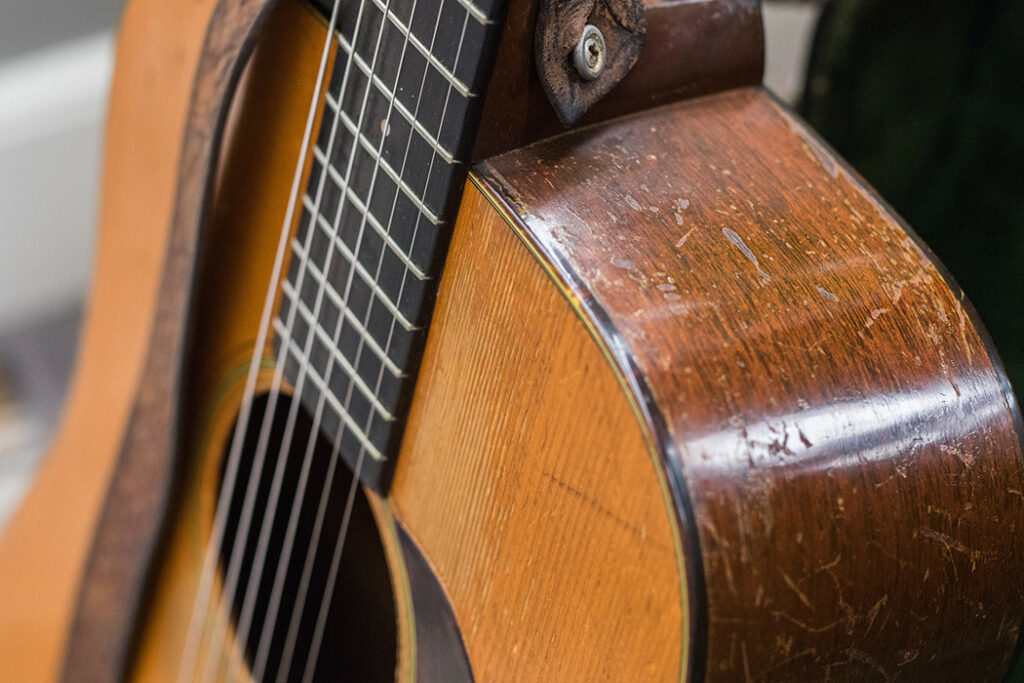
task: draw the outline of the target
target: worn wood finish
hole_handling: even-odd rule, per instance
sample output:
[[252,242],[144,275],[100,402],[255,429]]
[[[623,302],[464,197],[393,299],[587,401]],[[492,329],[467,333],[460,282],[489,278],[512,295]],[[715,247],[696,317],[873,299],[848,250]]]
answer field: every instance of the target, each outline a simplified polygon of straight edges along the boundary
[[997,681],[1005,674],[1024,613],[1019,577],[1024,574],[1024,478],[1014,399],[968,303],[899,220],[799,122],[758,89],[746,89],[669,107],[565,136],[490,161],[479,170],[534,244],[597,319],[624,369],[633,364],[651,411],[664,419],[661,448],[672,449],[694,505],[708,608],[706,680]]
[[[477,679],[517,679],[728,680],[999,680],[1017,639],[1024,601],[1014,581],[1024,566],[1024,481],[1013,400],[971,310],[926,252],[859,180],[761,91],[749,89],[640,114],[506,155],[481,167],[479,181],[498,210],[475,188],[466,193],[391,496],[377,503],[378,515],[394,514],[426,556],[448,596]],[[16,680],[53,680],[87,542],[127,419],[151,315],[186,94],[213,2],[180,7],[135,0],[121,45],[139,61],[118,73],[107,179],[138,191],[106,200],[100,275],[76,393],[54,459],[0,548],[0,662]],[[132,427],[136,445],[113,491],[140,502],[129,522],[111,512],[83,596],[82,640],[75,640],[69,677],[113,680],[126,664],[146,561],[123,573],[117,560],[151,551],[166,499],[174,443],[191,446],[225,439],[239,391],[222,383],[249,355],[268,265],[266,246],[277,238],[273,191],[239,194],[235,172],[275,187],[278,163],[254,164],[264,140],[240,135],[228,148],[213,224],[234,270],[200,279],[209,305],[195,312],[205,354],[184,379],[191,408],[174,424],[175,377],[165,360],[180,357],[189,269],[202,212],[203,172],[178,197],[192,218],[178,217],[158,326],[169,324],[174,336],[158,334],[146,372],[161,371]],[[679,97],[752,81],[760,72],[760,25],[748,2],[714,1],[653,6],[649,12],[712,12],[679,28],[652,19],[649,31],[698,46],[733,45],[704,64],[681,57],[638,69],[591,113],[594,121]],[[216,448],[210,448],[181,507],[133,672],[140,681],[175,677],[177,632],[191,607],[205,526],[212,510]],[[517,29],[509,28],[493,93],[479,154],[507,148],[557,130],[537,84],[514,85],[532,66],[515,51]],[[291,103],[267,102],[269,110],[239,110],[238,131],[287,125]],[[216,135],[190,137],[182,165],[212,166]],[[244,254],[227,249],[239,210],[254,196]],[[271,137],[270,158],[279,161],[296,141]],[[513,23],[532,15],[532,3],[514,4]],[[222,76],[238,72],[230,57],[211,66]],[[67,534],[40,547],[40,528]],[[309,56],[275,66],[300,73]],[[223,112],[212,106],[205,120],[214,132]],[[96,420],[94,393],[100,386],[105,420]],[[208,104],[226,99],[215,87]]]
[[466,190],[455,232],[389,501],[397,518],[419,545],[447,591],[460,625],[475,680],[679,680],[684,677],[689,645],[685,589],[674,531],[674,514],[653,450],[621,381],[569,300],[476,188]]
[[[667,0],[647,3],[646,32],[638,60],[620,82],[578,121],[578,125],[590,124],[690,97],[760,83],[764,59],[763,32],[759,3],[755,0]],[[473,155],[474,160],[480,160],[565,131],[547,97],[538,75],[534,52],[534,29],[537,19],[537,3],[532,0],[511,0],[502,41],[484,107],[479,137]]]
[[272,0],[221,0],[212,13],[198,66],[182,145],[177,190],[149,349],[126,433],[97,528],[78,599],[62,676],[65,681],[117,680],[123,676],[136,640],[142,599],[149,583],[151,566],[167,519],[176,449],[180,447],[177,430],[181,362],[187,352],[187,324],[199,229],[207,216],[223,128],[234,89],[260,29],[273,4]]
[[[166,396],[174,393],[177,360],[184,322],[184,304],[187,293],[186,279],[181,276],[190,266],[196,247],[197,232],[204,206],[199,198],[211,177],[201,169],[210,168],[216,134],[230,80],[239,73],[240,57],[228,48],[224,55],[227,61],[219,61],[208,48],[206,65],[200,72],[201,77],[209,68],[228,80],[200,81],[213,89],[199,100],[209,105],[206,120],[195,110],[182,166],[200,168],[200,172],[182,174],[189,181],[179,195],[175,234],[162,301],[163,310],[157,313],[158,324],[168,327],[170,334],[154,333],[154,340],[168,345],[151,349],[151,357],[156,359],[145,373],[150,379],[159,376],[159,382],[149,382],[146,389],[151,399],[159,396],[161,401],[152,401],[142,413],[153,419],[152,428],[141,429],[136,421],[136,437],[145,432],[144,446],[154,446],[146,455],[155,457],[151,462],[136,461],[135,472],[129,467],[123,468],[115,485],[115,497],[130,496],[149,509],[133,508],[132,521],[144,520],[144,524],[136,526],[116,519],[120,505],[115,498],[109,505],[112,515],[105,518],[96,557],[99,566],[94,566],[84,587],[83,604],[93,604],[83,611],[79,632],[93,634],[112,650],[104,652],[88,639],[75,639],[68,676],[99,676],[96,670],[81,666],[80,654],[98,667],[110,667],[101,676],[113,675],[114,669],[125,666],[134,631],[129,622],[140,604],[139,595],[145,584],[147,560],[157,540],[161,515],[165,513],[171,470],[171,439],[168,431],[174,421],[173,401],[166,401]],[[107,552],[102,540],[125,550],[120,553]],[[244,25],[233,26],[240,32],[235,37],[246,35]],[[132,538],[119,532],[126,528],[134,529]],[[143,482],[145,486],[124,486],[128,481]],[[246,316],[231,313],[233,323]],[[123,559],[131,557],[131,566],[119,564]],[[169,434],[167,439],[154,435],[159,431]],[[153,137],[168,138],[166,134],[158,131]],[[218,39],[218,31],[210,33],[212,41]],[[82,537],[89,532],[83,526]]]
[[79,347],[76,370],[61,424],[30,493],[0,538],[0,659],[5,679],[25,682],[54,680],[58,674],[81,573],[128,415],[145,356],[174,195],[180,145],[194,72],[213,0],[171,4],[160,0],[131,0],[122,19],[106,129],[102,195],[92,292]]

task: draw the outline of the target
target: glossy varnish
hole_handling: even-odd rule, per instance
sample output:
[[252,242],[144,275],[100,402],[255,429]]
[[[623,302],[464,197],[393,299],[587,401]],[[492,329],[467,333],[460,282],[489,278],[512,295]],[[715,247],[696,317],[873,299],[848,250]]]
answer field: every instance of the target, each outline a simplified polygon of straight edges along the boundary
[[[1016,579],[1022,574],[1022,477],[1012,402],[969,306],[903,226],[849,172],[761,91],[750,89],[660,109],[575,133],[483,164],[462,208],[391,497],[374,505],[393,512],[420,547],[449,597],[477,680],[674,680],[691,675],[716,680],[998,680],[1006,668],[1024,610]],[[186,267],[200,219],[177,223],[170,285],[158,290],[182,133],[215,135],[215,105],[186,127],[188,92],[215,2],[180,5],[133,0],[124,25],[108,146],[100,267],[75,393],[64,428],[36,489],[0,544],[0,660],[12,680],[54,679],[93,527],[129,420],[159,292],[177,336],[185,329]],[[177,507],[152,592],[137,604],[152,536],[145,533],[168,509],[129,522],[135,534],[116,535],[125,511],[100,530],[118,551],[104,558],[140,573],[99,572],[84,584],[91,619],[114,618],[108,642],[78,644],[81,677],[105,680],[132,666],[141,681],[175,677],[214,495],[217,447],[197,447],[225,437],[239,400],[238,386],[222,388],[250,351],[280,213],[278,186],[287,190],[295,137],[231,140],[203,253],[236,259],[230,278],[200,278],[204,305],[191,312],[204,353],[187,369],[163,361],[159,381],[141,388],[158,411],[148,438],[131,424],[156,466],[113,489],[148,504],[167,489],[174,442],[186,449],[194,480]],[[757,79],[759,46],[741,43],[712,82],[644,60],[590,120]],[[307,15],[278,16],[255,66],[280,76],[310,73],[316,50],[273,58],[293,37],[321,38]],[[497,93],[520,108],[516,126],[488,131],[492,153],[551,131],[533,100]],[[736,22],[720,21],[719,3],[661,3],[659,12],[708,11],[706,25],[734,38],[760,36],[750,2],[733,3]],[[237,119],[237,132],[301,123],[303,108],[267,101]],[[181,379],[188,394],[179,432],[155,395]],[[528,51],[506,59],[502,78],[529,77]],[[200,67],[209,88],[230,69],[216,59]],[[188,137],[193,160],[210,160],[210,139]],[[260,4],[223,0],[219,12]],[[128,621],[141,611],[146,626],[132,633]],[[239,45],[232,42],[216,54],[230,61]],[[162,340],[174,358],[182,337]],[[267,191],[245,194],[242,179]],[[512,14],[533,16],[523,0]],[[643,95],[630,83],[659,86]],[[132,663],[132,639],[143,641]]]
[[1024,480],[1013,399],[961,293],[949,284],[926,251],[853,174],[762,90],[748,89],[684,103],[558,138],[490,161],[479,172],[537,250],[553,263],[610,340],[621,342],[620,365],[634,366],[641,395],[664,428],[662,446],[670,467],[683,476],[695,519],[686,532],[696,537],[706,594],[706,678],[715,680],[999,680],[1008,666],[1024,611],[1018,580],[1024,567]]

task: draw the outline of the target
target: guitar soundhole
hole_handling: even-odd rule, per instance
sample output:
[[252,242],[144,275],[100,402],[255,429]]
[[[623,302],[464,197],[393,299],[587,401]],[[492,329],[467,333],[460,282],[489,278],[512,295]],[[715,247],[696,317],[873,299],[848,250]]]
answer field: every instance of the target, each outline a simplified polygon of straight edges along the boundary
[[[281,447],[292,401],[281,395],[271,418],[270,437],[247,532],[242,517],[246,489],[257,458],[256,448],[269,397],[261,396],[254,403],[230,508],[221,558],[221,575],[227,582],[230,552],[240,531],[246,536],[232,609],[233,628],[241,638],[244,634],[243,606],[247,593],[255,596],[244,650],[250,672],[263,667],[262,681],[308,681],[307,665],[314,681],[394,681],[397,643],[395,604],[383,547],[368,501],[360,486],[357,491],[332,591],[330,581],[352,474],[339,458],[328,491],[325,495],[332,449],[330,443],[318,434],[312,453],[304,496],[299,486],[313,422],[300,405],[289,445]],[[302,496],[292,548],[282,560],[289,519],[297,496]],[[261,530],[271,514],[269,539],[261,562],[256,556]],[[272,488],[279,460],[282,464],[278,503],[271,505]],[[278,609],[272,609],[271,598],[279,570],[283,575]],[[323,496],[326,502],[318,540],[314,532]],[[323,634],[318,653],[313,649],[319,620]]]

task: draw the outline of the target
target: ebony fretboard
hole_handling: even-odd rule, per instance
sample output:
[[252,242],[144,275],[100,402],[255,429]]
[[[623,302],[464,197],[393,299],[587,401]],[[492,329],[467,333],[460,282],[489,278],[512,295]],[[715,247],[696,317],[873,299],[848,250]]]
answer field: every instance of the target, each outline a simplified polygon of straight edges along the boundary
[[363,0],[342,3],[337,34],[338,50],[313,155],[313,160],[275,329],[277,345],[286,347],[285,372],[311,416],[320,415],[321,431],[338,446],[343,459],[353,468],[363,455],[360,477],[377,490],[386,490],[398,450],[446,250],[466,174],[487,79],[493,61],[504,0]]

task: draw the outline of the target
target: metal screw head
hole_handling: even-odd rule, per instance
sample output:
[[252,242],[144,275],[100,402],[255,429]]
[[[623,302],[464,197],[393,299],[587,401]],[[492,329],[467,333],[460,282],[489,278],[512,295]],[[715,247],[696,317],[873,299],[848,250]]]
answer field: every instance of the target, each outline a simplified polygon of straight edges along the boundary
[[606,61],[606,45],[602,34],[597,27],[587,24],[584,28],[582,35],[573,52],[573,58],[574,64],[581,77],[588,81],[598,78],[604,69]]

